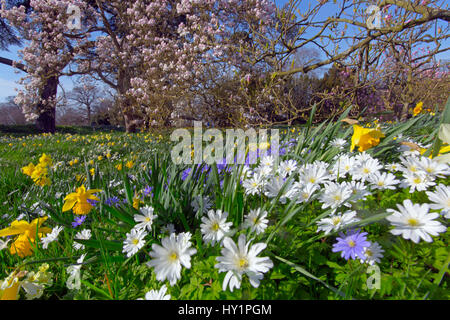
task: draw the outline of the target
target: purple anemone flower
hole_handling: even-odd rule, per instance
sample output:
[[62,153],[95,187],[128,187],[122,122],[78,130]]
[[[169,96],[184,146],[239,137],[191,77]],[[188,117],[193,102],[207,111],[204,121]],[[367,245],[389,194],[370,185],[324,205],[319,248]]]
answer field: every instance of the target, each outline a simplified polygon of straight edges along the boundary
[[150,193],[153,198],[153,191],[152,193],[153,187],[149,186],[146,186],[144,189],[144,195],[147,196],[148,196]]
[[79,226],[84,223],[85,219],[86,221],[86,216],[82,215],[83,216],[75,216],[74,220],[76,221],[72,222],[72,227],[75,228]]
[[340,237],[337,238],[337,243],[333,244],[332,252],[341,252],[341,257],[347,260],[351,257],[354,261],[357,257],[365,261],[364,247],[370,247],[370,242],[366,239],[367,232],[360,233],[359,229],[356,231],[350,230],[346,236],[344,233],[340,232]]

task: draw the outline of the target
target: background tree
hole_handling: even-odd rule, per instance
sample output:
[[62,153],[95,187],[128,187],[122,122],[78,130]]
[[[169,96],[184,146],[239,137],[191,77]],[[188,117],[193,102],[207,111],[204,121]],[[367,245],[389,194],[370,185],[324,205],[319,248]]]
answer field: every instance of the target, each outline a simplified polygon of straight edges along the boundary
[[22,125],[26,123],[26,121],[21,109],[19,105],[17,105],[14,101],[14,96],[10,96],[6,98],[6,102],[2,103],[0,103],[0,124],[7,125]]
[[74,87],[67,95],[67,99],[75,104],[78,109],[83,109],[84,113],[85,123],[91,126],[92,120],[92,114],[100,103],[101,94],[100,90],[93,80],[87,77],[81,77],[79,80],[79,84]]

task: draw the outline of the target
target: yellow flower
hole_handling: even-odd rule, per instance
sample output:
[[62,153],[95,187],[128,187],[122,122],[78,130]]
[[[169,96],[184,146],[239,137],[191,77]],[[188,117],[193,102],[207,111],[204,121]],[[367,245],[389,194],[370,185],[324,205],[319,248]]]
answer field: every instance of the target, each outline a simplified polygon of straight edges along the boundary
[[12,222],[10,227],[0,230],[0,237],[13,236],[17,235],[17,237],[11,245],[10,250],[10,254],[18,254],[21,258],[32,255],[31,244],[35,243],[36,233],[39,239],[45,234],[50,232],[53,230],[51,228],[43,227],[41,229],[41,225],[46,221],[48,217],[43,217],[35,219],[30,223],[24,220],[18,221],[16,220]]
[[29,163],[28,166],[26,166],[21,169],[23,173],[31,177],[32,174],[35,169],[35,167],[33,163]]
[[422,112],[423,102],[418,102],[420,103],[417,103],[415,108],[413,110],[413,116],[416,116]]
[[143,203],[137,195],[135,195],[135,197],[133,199],[133,206],[136,210],[140,210],[139,209],[140,204],[144,204]]
[[354,150],[355,146],[359,146],[358,151],[363,152],[379,144],[380,138],[385,137],[383,133],[380,130],[376,129],[364,128],[358,125],[353,125],[354,132],[351,141],[352,142],[350,151]]
[[122,164],[121,163],[117,165],[116,164],[116,169],[120,171],[122,170]]
[[95,168],[92,168],[89,170],[91,175],[94,176],[95,174]]
[[90,160],[89,163],[90,165],[94,165],[94,161],[92,160]]
[[40,298],[43,293],[44,287],[52,285],[53,281],[52,278],[54,274],[48,271],[49,265],[45,263],[40,266],[38,272],[21,270],[15,270],[2,282],[0,282],[0,300],[18,300],[20,288],[24,289],[25,293],[25,298],[28,300]]
[[21,284],[19,278],[24,276],[24,272],[17,272],[15,271],[9,275],[1,284],[0,289],[0,300],[18,300],[18,295]]
[[129,161],[126,163],[126,167],[130,169],[132,168],[134,164],[133,161]]
[[50,166],[52,165],[52,161],[51,157],[47,155],[45,153],[43,154],[42,155],[39,160],[39,163],[43,165],[44,166]]
[[63,212],[67,211],[73,208],[73,212],[78,215],[83,215],[89,213],[93,207],[91,203],[87,202],[90,200],[101,201],[93,194],[102,191],[98,189],[86,190],[83,184],[81,187],[77,188],[75,193],[72,193],[66,196],[64,199],[65,202],[62,209]]

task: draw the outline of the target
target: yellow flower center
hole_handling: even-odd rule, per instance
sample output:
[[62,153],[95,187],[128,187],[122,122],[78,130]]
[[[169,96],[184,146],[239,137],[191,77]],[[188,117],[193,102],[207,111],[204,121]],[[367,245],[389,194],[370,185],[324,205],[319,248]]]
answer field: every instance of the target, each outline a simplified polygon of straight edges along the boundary
[[422,180],[418,177],[417,177],[412,181],[416,184],[418,184],[422,182]]
[[349,246],[353,248],[354,246],[355,248],[356,244],[353,240],[349,240],[348,243]]
[[368,249],[366,249],[366,253],[365,251],[366,256],[372,257],[373,255],[372,251]]
[[339,224],[341,220],[341,218],[340,217],[336,217],[332,219],[334,220],[332,222],[334,226],[335,224],[335,226]]
[[176,252],[172,252],[169,257],[170,262],[176,262],[174,261],[178,260],[178,256]]
[[311,178],[310,177],[309,182],[314,183],[315,183],[316,179],[315,178]]
[[370,171],[368,168],[364,168],[363,171],[366,175],[367,174],[371,172]]
[[240,269],[246,269],[249,265],[248,260],[245,258],[240,258],[238,262],[238,265]]
[[415,227],[419,225],[419,221],[417,219],[411,218],[407,220],[408,225],[409,225],[413,227]]
[[211,229],[214,231],[218,231],[219,229],[219,225],[216,221],[212,226]]
[[332,198],[337,201],[338,201],[342,199],[340,195],[336,195]]
[[137,239],[133,239],[132,242],[135,246],[136,245],[139,243],[139,240]]

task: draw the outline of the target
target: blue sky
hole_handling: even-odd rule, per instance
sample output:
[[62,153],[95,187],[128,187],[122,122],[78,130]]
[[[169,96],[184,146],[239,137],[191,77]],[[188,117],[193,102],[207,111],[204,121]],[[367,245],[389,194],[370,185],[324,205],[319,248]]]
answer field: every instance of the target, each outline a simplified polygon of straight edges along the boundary
[[[26,74],[21,71],[15,72],[12,67],[0,64],[0,103],[4,101],[6,97],[16,95],[15,87],[19,89],[20,85],[16,83]],[[8,51],[0,51],[0,56],[14,60],[19,60],[17,51],[21,48],[16,46],[11,46]],[[66,92],[71,90],[74,86],[72,78],[67,77],[60,77],[60,84]],[[307,8],[309,3],[313,5],[317,5],[317,0],[310,0],[306,1],[301,1],[300,10]],[[326,9],[320,13],[320,15],[316,18],[325,20],[328,17]],[[279,7],[283,6],[289,0],[275,0],[275,4]],[[441,59],[450,59],[450,53],[448,52],[438,57]],[[342,44],[340,48],[345,48],[347,44]],[[449,40],[445,44],[448,48]],[[57,91],[62,91],[59,87]]]

